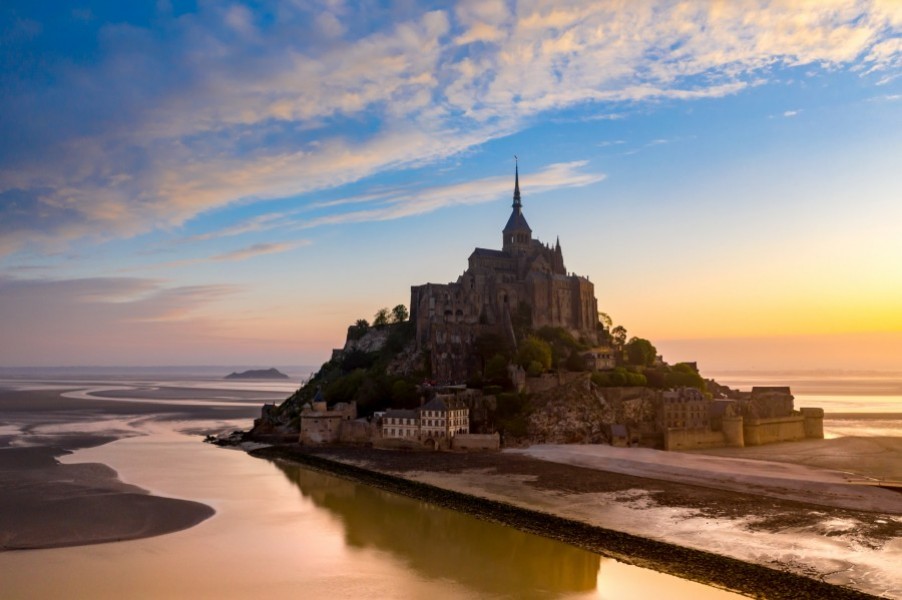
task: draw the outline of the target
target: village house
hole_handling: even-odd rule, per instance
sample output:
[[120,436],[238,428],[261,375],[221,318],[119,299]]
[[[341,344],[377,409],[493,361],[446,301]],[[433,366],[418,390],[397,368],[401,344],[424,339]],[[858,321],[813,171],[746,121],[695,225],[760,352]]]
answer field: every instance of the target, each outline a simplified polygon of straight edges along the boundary
[[463,402],[451,395],[437,394],[433,399],[414,410],[388,409],[382,418],[382,438],[387,439],[401,439],[416,440],[433,447],[449,447],[454,436],[469,434],[469,410]]
[[663,391],[660,412],[660,424],[662,429],[675,428],[697,429],[708,428],[710,423],[709,403],[701,391],[692,387],[684,387],[671,390]]

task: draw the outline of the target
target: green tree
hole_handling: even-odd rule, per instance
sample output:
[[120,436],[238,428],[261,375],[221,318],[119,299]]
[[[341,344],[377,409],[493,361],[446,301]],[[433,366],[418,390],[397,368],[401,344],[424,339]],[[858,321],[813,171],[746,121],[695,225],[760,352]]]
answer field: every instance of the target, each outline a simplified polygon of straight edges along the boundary
[[406,407],[415,406],[417,399],[417,391],[415,386],[409,382],[403,379],[399,379],[392,384],[391,391],[392,406],[397,407]]
[[493,357],[499,354],[506,358],[509,354],[509,350],[506,342],[500,335],[493,333],[486,333],[477,337],[474,342],[474,347],[475,351],[482,359],[485,364]]
[[583,357],[581,352],[577,350],[573,350],[569,355],[565,363],[567,370],[575,372],[583,372],[586,368],[585,360]]
[[648,340],[636,337],[630,339],[625,348],[629,364],[639,366],[651,366],[654,362],[657,355],[657,350]]
[[612,341],[614,345],[617,349],[622,350],[626,344],[627,336],[627,330],[623,326],[619,325],[611,329],[611,333]]
[[533,411],[531,404],[527,398],[518,394],[508,392],[497,394],[497,406],[495,414],[496,424],[505,437],[518,438],[525,437],[528,433],[529,416]]
[[349,327],[348,338],[352,340],[357,340],[363,337],[369,329],[369,323],[364,319],[358,319],[355,324]]
[[599,311],[598,316],[599,323],[606,329],[610,330],[612,326],[612,320],[610,316],[606,313]]
[[550,345],[552,353],[552,366],[562,366],[567,358],[575,351],[583,350],[587,347],[579,341],[575,339],[571,333],[562,327],[543,326],[534,335],[546,341]]
[[405,305],[399,304],[392,309],[391,313],[392,323],[402,323],[408,319],[409,315],[408,311]]
[[389,323],[389,308],[380,308],[376,313],[374,317],[373,326],[376,327],[383,327]]
[[694,387],[704,392],[708,387],[703,377],[691,365],[684,363],[678,363],[672,367],[671,371],[667,375],[665,379],[666,387],[672,388],[683,387]]
[[494,354],[486,363],[484,370],[484,376],[485,380],[494,383],[499,382],[497,381],[507,382],[508,378],[508,374],[507,370],[508,360],[503,354]]
[[532,307],[529,303],[520,300],[515,310],[511,316],[512,326],[515,333],[515,337],[519,340],[527,336],[533,325],[533,316]]
[[550,369],[552,362],[552,350],[550,345],[544,340],[536,336],[530,335],[520,344],[517,355],[517,363],[525,369],[528,368],[530,363],[534,361],[538,361],[544,370]]

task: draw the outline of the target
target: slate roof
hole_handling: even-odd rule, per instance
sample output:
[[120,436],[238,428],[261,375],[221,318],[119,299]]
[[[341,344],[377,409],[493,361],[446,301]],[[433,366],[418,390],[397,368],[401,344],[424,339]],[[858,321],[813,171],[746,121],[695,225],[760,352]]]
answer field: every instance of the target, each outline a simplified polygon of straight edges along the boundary
[[415,410],[399,409],[389,409],[385,411],[384,418],[396,418],[415,419],[417,418],[417,414]]
[[504,258],[508,256],[504,251],[491,249],[479,248],[475,248],[471,256],[472,257]]
[[466,407],[463,403],[456,399],[448,397],[444,398],[440,396],[436,396],[419,409],[425,411],[439,411],[456,410]]
[[532,231],[522,213],[518,208],[514,208],[510,217],[506,225],[503,230],[503,232],[522,230],[527,231],[531,233]]

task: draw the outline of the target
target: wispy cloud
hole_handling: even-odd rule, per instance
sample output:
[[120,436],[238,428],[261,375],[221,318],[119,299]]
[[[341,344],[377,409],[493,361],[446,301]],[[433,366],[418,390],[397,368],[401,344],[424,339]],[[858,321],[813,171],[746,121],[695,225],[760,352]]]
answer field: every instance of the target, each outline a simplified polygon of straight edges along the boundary
[[[213,262],[231,262],[242,261],[261,256],[282,253],[313,244],[310,240],[301,240],[296,242],[284,243],[258,243],[231,251],[209,256],[169,261],[143,266],[144,270],[168,269]],[[131,266],[121,271],[132,271],[137,267]],[[236,227],[229,230],[234,231]]]
[[[480,204],[496,200],[512,191],[510,177],[492,177],[449,185],[398,191],[394,193],[386,192],[377,196],[370,195],[344,199],[347,204],[378,204],[373,208],[317,217],[297,222],[297,227],[304,229],[336,224],[392,220],[432,212],[449,206]],[[528,185],[529,195],[537,194],[550,190],[583,186],[598,182],[605,178],[605,174],[579,172],[587,164],[586,160],[574,162],[553,164],[538,172],[522,179],[524,185]]]
[[[1,75],[4,152],[0,156],[0,255],[24,248],[60,247],[77,238],[109,239],[182,224],[194,217],[239,202],[294,197],[347,184],[380,172],[403,169],[445,159],[521,129],[538,115],[578,106],[597,106],[597,119],[615,118],[622,103],[695,100],[737,94],[751,86],[764,84],[776,65],[859,69],[864,75],[891,79],[902,65],[901,17],[898,2],[880,0],[808,2],[752,0],[722,3],[536,1],[518,4],[462,0],[449,9],[424,10],[415,3],[363,11],[348,11],[339,3],[278,3],[263,18],[248,5],[201,3],[194,14],[175,16],[162,4],[149,25],[103,22],[102,11],[86,9],[99,41],[96,63],[48,55],[39,72],[23,73],[23,67]],[[436,198],[422,202],[398,200],[380,208],[323,215],[307,223],[346,222],[422,212],[451,201]],[[40,35],[11,37],[19,51],[33,50]],[[266,229],[275,220],[262,215],[244,227]]]
[[794,117],[798,115],[803,111],[799,110],[788,110],[783,112],[782,116],[787,118]]
[[306,240],[302,242],[290,243],[260,243],[252,245],[248,247],[210,257],[211,261],[239,261],[263,255],[286,252],[311,243]]

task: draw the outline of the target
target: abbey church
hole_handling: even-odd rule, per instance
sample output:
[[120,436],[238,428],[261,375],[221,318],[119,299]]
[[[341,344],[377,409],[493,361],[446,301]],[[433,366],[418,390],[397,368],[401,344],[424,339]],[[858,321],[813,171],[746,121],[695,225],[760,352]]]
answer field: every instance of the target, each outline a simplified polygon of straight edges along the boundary
[[587,278],[567,273],[559,240],[552,247],[535,239],[523,213],[517,168],[515,177],[512,212],[502,232],[502,250],[476,248],[470,256],[467,270],[454,282],[446,284],[425,284],[411,287],[410,316],[416,327],[417,349],[428,353],[434,378],[444,381],[461,382],[478,367],[473,363],[472,345],[480,335],[491,333],[499,335],[516,347],[512,315],[528,311],[533,329],[548,326],[561,327],[589,343],[596,342],[597,308],[593,285]]

